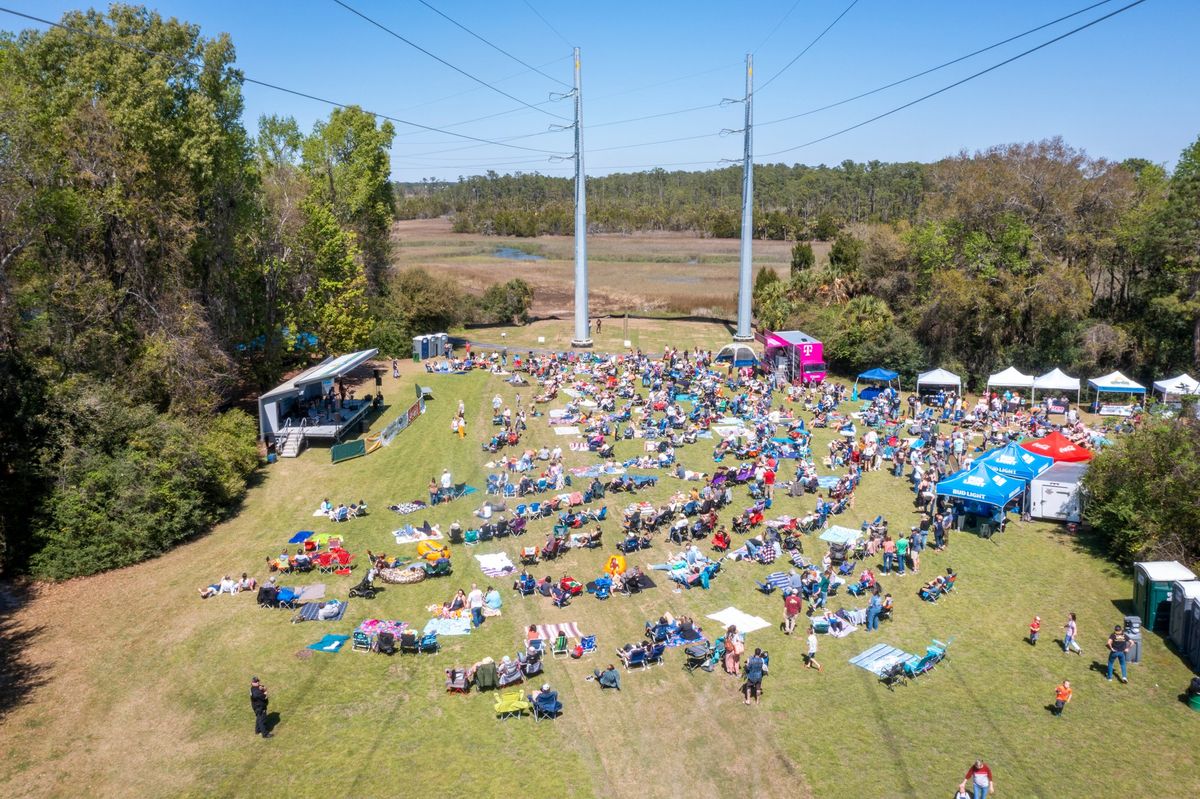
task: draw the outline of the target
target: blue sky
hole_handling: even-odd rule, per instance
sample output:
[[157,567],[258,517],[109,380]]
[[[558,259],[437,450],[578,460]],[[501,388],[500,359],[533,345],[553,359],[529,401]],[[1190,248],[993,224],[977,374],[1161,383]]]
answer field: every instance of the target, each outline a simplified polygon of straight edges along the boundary
[[[742,126],[742,106],[737,104],[623,124],[607,123],[721,102],[744,94],[744,56],[753,50],[759,88],[848,7],[850,0],[779,0],[556,3],[528,0],[559,33],[555,33],[521,0],[427,0],[429,4],[530,64],[570,83],[570,43],[582,47],[586,164],[589,175],[653,167],[703,169],[742,155],[741,135],[715,135]],[[1194,57],[1200,30],[1200,1],[1150,0],[1111,19],[935,98],[830,140],[758,161],[835,164],[843,160],[933,160],[959,151],[1059,135],[1092,155],[1116,159],[1137,156],[1168,164],[1200,133],[1200,60]],[[542,150],[570,152],[571,131],[546,132],[558,120],[484,88],[371,25],[330,0],[159,0],[148,4],[163,13],[200,24],[207,35],[228,32],[237,46],[238,64],[248,76],[401,118],[474,136]],[[920,79],[824,112],[768,126],[764,122],[832,103],[894,81],[1083,8],[1097,0],[860,0],[813,48],[755,95],[755,153],[764,154],[808,142],[915,99],[1129,3],[1115,0],[1064,22]],[[440,57],[533,105],[563,87],[494,51],[414,0],[345,0],[349,4]],[[521,170],[568,176],[574,167],[541,153],[470,142],[397,124],[392,175],[402,180]],[[246,85],[246,125],[253,131],[260,113],[291,114],[307,129],[330,110],[320,103]],[[78,4],[53,0],[6,0],[7,7],[52,19]],[[571,117],[570,99],[539,106],[552,114]],[[32,25],[0,13],[0,26],[10,30]],[[455,126],[461,122],[517,108],[515,112]],[[691,140],[639,146],[646,142],[696,136]]]

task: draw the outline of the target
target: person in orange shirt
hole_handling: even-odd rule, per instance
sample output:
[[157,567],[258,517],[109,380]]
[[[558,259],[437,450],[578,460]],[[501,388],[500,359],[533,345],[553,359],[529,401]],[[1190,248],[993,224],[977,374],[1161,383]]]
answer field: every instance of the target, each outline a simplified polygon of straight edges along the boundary
[[1071,685],[1069,680],[1065,680],[1055,688],[1055,699],[1053,715],[1057,716],[1061,716],[1065,705],[1071,701],[1072,693]]
[[1029,637],[1028,639],[1031,646],[1036,646],[1039,636],[1041,625],[1040,616],[1035,616],[1029,627]]

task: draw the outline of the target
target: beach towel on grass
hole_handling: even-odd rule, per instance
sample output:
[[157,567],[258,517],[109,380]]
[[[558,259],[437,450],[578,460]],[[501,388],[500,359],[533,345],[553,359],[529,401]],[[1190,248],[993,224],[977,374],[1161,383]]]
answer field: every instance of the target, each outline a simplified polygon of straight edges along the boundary
[[818,476],[818,486],[823,489],[829,490],[835,487],[841,479],[837,476],[829,475],[831,476]]
[[785,588],[789,587],[791,582],[789,574],[781,571],[769,573],[762,584],[773,590]]
[[899,662],[906,662],[916,657],[899,649],[883,643],[878,643],[848,661],[853,665],[869,671],[879,677],[888,668]]
[[536,625],[537,634],[540,639],[548,641],[552,641],[556,640],[559,634],[563,634],[569,639],[579,640],[584,636],[579,628],[577,623],[573,622],[564,623]]
[[726,627],[736,625],[738,632],[744,634],[771,627],[770,623],[759,617],[745,613],[733,607],[729,607],[716,613],[708,614],[707,618],[714,619]]
[[312,517],[329,517],[329,512],[319,508],[313,512]]
[[332,634],[327,634],[318,641],[308,646],[307,649],[323,652],[337,653],[341,647],[349,638],[349,636]]
[[657,587],[651,578],[645,574],[639,576],[636,582],[640,590],[645,590],[655,588]]
[[426,508],[427,504],[423,501],[419,500],[415,500],[408,502],[389,505],[389,509],[401,515],[407,515]]
[[491,553],[489,554],[476,554],[475,556],[484,574],[490,577],[505,577],[515,573],[516,568],[506,553]]
[[308,621],[340,621],[344,616],[349,602],[337,602],[337,613],[333,616],[322,620],[319,615],[322,605],[328,603],[310,602],[301,606],[299,611],[292,621],[296,623]]
[[299,531],[289,539],[288,544],[299,544],[304,542],[314,534],[313,531]]
[[443,537],[436,526],[427,531],[407,524],[404,528],[392,531],[396,544],[416,543],[429,540],[439,540]]
[[579,435],[581,431],[578,426],[555,426],[554,429],[555,433],[560,436],[573,435]]
[[437,618],[429,620],[422,631],[422,635],[427,635],[435,632],[439,637],[446,636],[470,635],[472,624],[470,618],[460,618],[446,619]]

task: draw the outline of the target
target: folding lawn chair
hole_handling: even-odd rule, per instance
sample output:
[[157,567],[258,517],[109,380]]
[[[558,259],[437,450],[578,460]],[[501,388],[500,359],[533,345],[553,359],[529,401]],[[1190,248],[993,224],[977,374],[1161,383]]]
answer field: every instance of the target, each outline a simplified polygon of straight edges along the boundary
[[533,708],[533,704],[526,699],[520,690],[500,692],[497,696],[494,703],[494,710],[498,718],[502,720],[512,717],[519,717]]
[[597,647],[596,641],[596,637],[593,633],[593,635],[584,636],[580,641],[580,645],[581,653],[585,655],[596,651]]
[[352,650],[370,652],[372,647],[369,634],[357,630],[353,633],[352,642]]
[[553,658],[565,657],[569,657],[568,641],[567,637],[564,633],[560,633],[552,644],[551,651]]

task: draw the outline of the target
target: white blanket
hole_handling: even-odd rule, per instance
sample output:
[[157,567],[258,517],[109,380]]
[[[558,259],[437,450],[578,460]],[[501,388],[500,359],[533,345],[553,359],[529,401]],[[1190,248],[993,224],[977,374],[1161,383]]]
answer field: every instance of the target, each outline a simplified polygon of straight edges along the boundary
[[733,607],[729,607],[716,613],[708,614],[707,618],[715,620],[722,624],[726,628],[730,625],[736,625],[738,632],[744,634],[771,627],[771,624],[762,618],[745,613]]
[[558,435],[562,436],[569,435],[579,435],[581,431],[578,426],[557,426],[553,428],[557,436]]
[[506,553],[477,554],[474,556],[479,563],[481,568],[485,573],[500,572],[511,570],[516,570],[514,565]]

